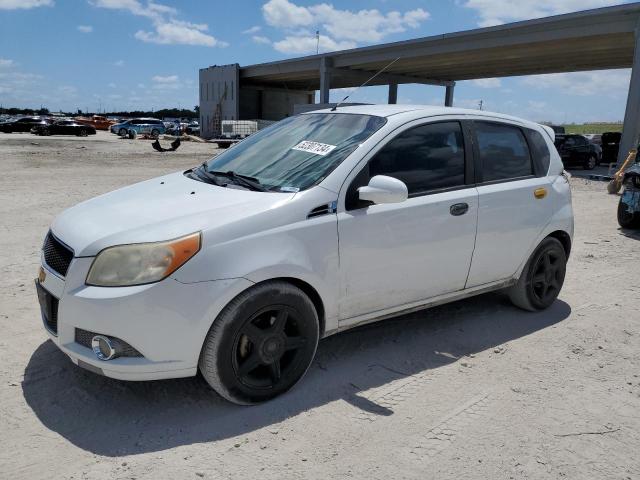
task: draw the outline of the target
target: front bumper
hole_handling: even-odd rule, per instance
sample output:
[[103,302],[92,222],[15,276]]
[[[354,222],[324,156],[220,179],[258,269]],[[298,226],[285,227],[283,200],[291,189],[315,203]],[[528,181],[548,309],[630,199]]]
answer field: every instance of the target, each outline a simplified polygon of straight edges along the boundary
[[[192,376],[196,374],[201,348],[212,322],[228,302],[253,283],[243,278],[191,283],[182,283],[171,277],[154,284],[131,287],[97,287],[84,285],[84,281],[93,259],[84,257],[72,259],[65,279],[53,272],[42,260],[42,270],[38,284],[57,300],[57,333],[45,321],[45,328],[51,340],[79,366],[112,378],[127,380],[148,380]],[[141,353],[142,357],[121,357],[106,361],[99,360],[91,349],[76,342],[75,333],[76,328],[122,339]]]

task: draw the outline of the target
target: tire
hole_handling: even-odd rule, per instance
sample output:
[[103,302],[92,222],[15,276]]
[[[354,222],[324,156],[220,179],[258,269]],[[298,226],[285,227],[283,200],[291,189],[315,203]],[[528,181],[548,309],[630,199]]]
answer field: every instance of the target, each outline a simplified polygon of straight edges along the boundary
[[45,128],[41,130],[40,135],[43,136],[50,136],[51,134],[49,129],[47,128]]
[[543,240],[530,257],[517,283],[508,290],[511,302],[518,307],[530,311],[537,311],[546,309],[555,301],[562,287],[566,271],[566,253],[560,241],[552,237],[548,237]]
[[597,159],[595,156],[591,155],[584,164],[583,167],[586,170],[593,170],[596,166],[598,162],[597,163]]
[[118,135],[122,137],[126,136],[127,134],[127,129],[123,128],[120,128],[118,132]]
[[301,379],[310,366],[315,354],[319,338],[319,324],[317,312],[312,302],[302,290],[285,281],[270,281],[255,286],[240,294],[226,306],[213,323],[204,342],[199,361],[199,369],[210,386],[224,398],[236,404],[245,405],[257,404],[271,399],[289,390]]
[[629,213],[627,210],[627,206],[623,203],[621,198],[618,204],[617,215],[617,219],[620,227],[627,229],[636,229],[640,228],[640,213],[638,212]]
[[82,137],[86,137],[88,134],[87,130],[83,128],[84,129],[80,129],[78,136]]
[[151,131],[151,135],[153,138],[157,138],[159,135],[159,131],[158,129],[154,129]]

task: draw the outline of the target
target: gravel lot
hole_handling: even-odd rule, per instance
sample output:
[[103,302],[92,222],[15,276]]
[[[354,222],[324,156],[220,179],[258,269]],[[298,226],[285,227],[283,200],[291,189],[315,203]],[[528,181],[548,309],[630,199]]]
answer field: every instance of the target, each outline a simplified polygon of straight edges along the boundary
[[517,479],[526,478],[617,479],[640,478],[640,235],[619,230],[615,217],[617,198],[605,193],[605,184],[573,178],[576,236],[564,288],[558,301],[547,312],[532,314],[515,309],[500,294],[489,294],[346,332],[322,341],[315,362],[305,379],[290,394],[259,407],[237,407],[218,398],[201,378],[137,383],[110,380],[79,369],[48,341],[42,327],[34,287],[41,243],[52,218],[63,209],[82,200],[134,182],[195,165],[215,153],[214,145],[186,143],[175,153],[160,154],[151,149],[150,142],[122,140],[101,131],[95,138],[37,137],[27,134],[0,134],[0,328],[0,478],[100,478],[236,478],[241,479],[324,478],[438,478]]

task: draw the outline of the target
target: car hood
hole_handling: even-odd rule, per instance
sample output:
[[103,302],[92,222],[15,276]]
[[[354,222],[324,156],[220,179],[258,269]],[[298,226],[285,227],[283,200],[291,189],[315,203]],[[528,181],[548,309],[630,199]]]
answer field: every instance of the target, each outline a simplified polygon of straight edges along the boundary
[[296,194],[252,191],[231,187],[220,187],[190,179],[181,172],[172,174],[139,183],[87,200],[64,211],[54,221],[51,228],[54,235],[74,250],[75,256],[93,256],[106,247],[122,244],[161,241],[178,237],[199,231],[209,230],[241,221],[289,201]]

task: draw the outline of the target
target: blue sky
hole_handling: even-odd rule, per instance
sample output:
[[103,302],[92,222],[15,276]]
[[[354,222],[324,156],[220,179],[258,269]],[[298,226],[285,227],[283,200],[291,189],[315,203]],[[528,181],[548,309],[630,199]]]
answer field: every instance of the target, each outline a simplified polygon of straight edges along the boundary
[[[158,0],[0,0],[0,103],[4,106],[37,107],[43,105],[52,110],[91,110],[155,109],[177,106],[192,108],[197,102],[199,68],[216,64],[238,63],[244,65],[315,53],[315,30],[320,29],[320,51],[327,51],[463,30],[626,2],[603,0],[354,0],[332,2],[297,0],[176,1]],[[513,114],[539,121],[548,120],[557,122],[614,121],[623,119],[630,70],[613,70],[458,82],[455,97],[456,106],[475,108],[481,99],[486,109]],[[399,103],[442,104],[444,93],[442,88],[402,84],[399,89]],[[355,93],[351,101],[386,102],[386,89],[370,86]],[[347,92],[333,90],[331,99],[341,99]]]

